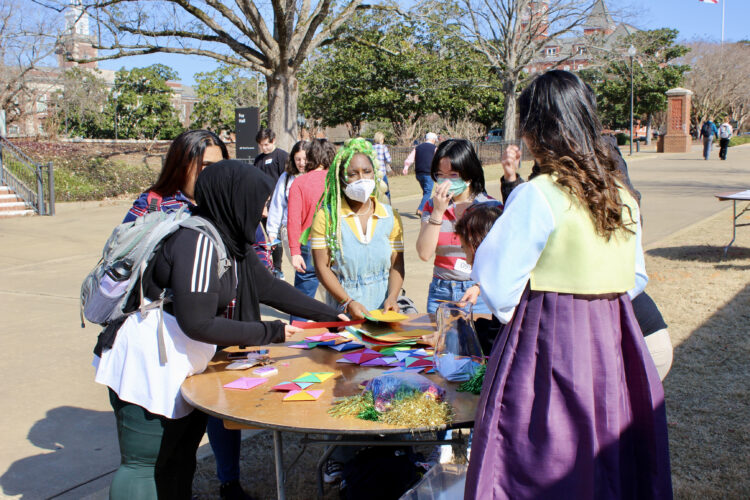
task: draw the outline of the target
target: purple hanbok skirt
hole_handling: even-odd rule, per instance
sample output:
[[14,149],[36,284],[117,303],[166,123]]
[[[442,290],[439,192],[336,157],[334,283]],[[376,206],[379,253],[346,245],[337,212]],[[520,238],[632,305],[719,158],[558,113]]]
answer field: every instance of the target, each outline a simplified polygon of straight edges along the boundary
[[494,343],[477,412],[464,499],[672,499],[671,478],[663,388],[626,295],[587,296],[531,291],[527,287],[513,318]]

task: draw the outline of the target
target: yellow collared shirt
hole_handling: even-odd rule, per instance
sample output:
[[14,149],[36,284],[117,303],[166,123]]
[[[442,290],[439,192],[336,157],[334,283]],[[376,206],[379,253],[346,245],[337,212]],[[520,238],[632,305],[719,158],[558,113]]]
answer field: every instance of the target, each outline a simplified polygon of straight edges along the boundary
[[[345,197],[341,198],[339,218],[347,223],[352,231],[356,236],[358,240],[364,244],[368,244],[372,235],[376,228],[379,219],[389,218],[389,215],[384,205],[373,197],[371,197],[375,204],[373,212],[368,218],[366,231],[363,231],[359,218],[351,209]],[[325,217],[324,210],[320,209],[315,213],[310,235],[311,249],[327,249],[325,241]],[[404,252],[403,233],[403,229],[401,220],[397,211],[393,209],[394,220],[393,229],[389,236],[392,250],[398,252]]]

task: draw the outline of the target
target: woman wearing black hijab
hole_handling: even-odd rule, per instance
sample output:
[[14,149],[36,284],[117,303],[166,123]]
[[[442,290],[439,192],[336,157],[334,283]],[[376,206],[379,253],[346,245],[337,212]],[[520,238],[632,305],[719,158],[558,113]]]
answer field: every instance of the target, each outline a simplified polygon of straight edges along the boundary
[[[193,229],[181,228],[168,238],[150,261],[144,276],[144,294],[153,301],[167,288],[173,293],[172,301],[164,306],[163,324],[167,362],[160,365],[156,333],[158,311],[143,317],[137,312],[130,315],[120,329],[111,348],[94,361],[97,366],[96,381],[109,387],[110,401],[115,411],[122,461],[110,487],[110,498],[190,498],[196,451],[206,426],[206,415],[190,407],[180,395],[179,388],[186,377],[203,371],[214,354],[216,345],[261,345],[283,341],[298,329],[277,321],[260,321],[259,302],[264,303],[287,313],[321,321],[337,320],[338,316],[335,310],[305,295],[283,281],[275,279],[259,260],[252,246],[264,204],[273,189],[272,181],[261,172],[238,161],[224,160],[201,172],[195,186],[196,209],[193,213],[210,221],[221,236],[231,267],[220,275],[216,248],[209,238]],[[225,317],[227,306],[236,298],[232,320]]]

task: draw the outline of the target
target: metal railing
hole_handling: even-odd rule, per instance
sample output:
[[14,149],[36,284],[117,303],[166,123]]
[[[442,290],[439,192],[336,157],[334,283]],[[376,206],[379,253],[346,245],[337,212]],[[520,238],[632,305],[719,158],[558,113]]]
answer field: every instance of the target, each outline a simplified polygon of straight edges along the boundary
[[45,165],[35,162],[18,148],[4,137],[0,136],[0,185],[6,185],[14,191],[16,195],[29,205],[40,215],[55,215],[55,197],[53,167],[51,162]]

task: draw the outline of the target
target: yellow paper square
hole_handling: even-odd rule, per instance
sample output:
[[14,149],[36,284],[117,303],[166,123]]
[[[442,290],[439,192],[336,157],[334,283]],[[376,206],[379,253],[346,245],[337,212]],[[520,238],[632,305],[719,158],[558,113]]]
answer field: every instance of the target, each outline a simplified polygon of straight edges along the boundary
[[369,316],[377,321],[394,323],[392,322],[400,322],[408,319],[408,316],[399,313],[394,311],[385,312],[379,309],[369,311]]
[[320,382],[323,382],[327,380],[332,377],[333,377],[334,373],[332,372],[314,372],[310,375],[316,376]]

